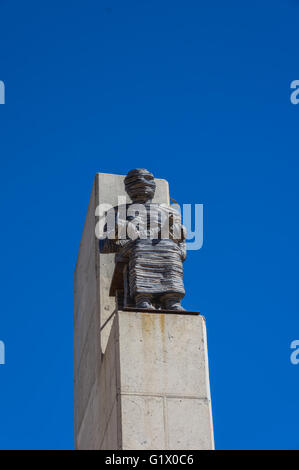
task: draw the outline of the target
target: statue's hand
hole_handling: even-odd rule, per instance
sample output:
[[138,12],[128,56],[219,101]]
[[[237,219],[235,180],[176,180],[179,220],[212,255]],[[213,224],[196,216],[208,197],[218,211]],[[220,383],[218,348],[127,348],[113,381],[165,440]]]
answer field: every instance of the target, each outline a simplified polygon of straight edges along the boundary
[[186,242],[184,241],[182,242],[180,242],[179,245],[181,257],[182,262],[185,261],[186,257]]
[[182,240],[186,240],[187,236],[187,230],[185,226],[183,225],[181,225],[181,236]]

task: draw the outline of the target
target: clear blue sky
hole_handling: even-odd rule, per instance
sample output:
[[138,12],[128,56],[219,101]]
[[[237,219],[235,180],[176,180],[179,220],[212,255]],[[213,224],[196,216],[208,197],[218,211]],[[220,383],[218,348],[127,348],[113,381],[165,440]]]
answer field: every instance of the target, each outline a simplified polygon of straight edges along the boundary
[[186,308],[201,311],[207,319],[211,385],[216,447],[220,449],[299,448],[298,422],[299,418],[298,391],[299,367],[290,364],[290,341],[299,338],[298,291],[298,195],[299,158],[298,145],[299,106],[290,104],[290,82],[299,78],[298,35],[299,0],[208,1],[106,0],[23,1],[0,0],[0,79],[6,83],[6,104],[0,106],[1,204],[1,298],[0,339],[6,344],[6,364],[0,368],[0,449],[73,449],[73,273],[94,174],[98,171],[123,174],[133,167],[146,167],[157,176],[169,180],[172,197],[181,203],[204,203],[204,244],[202,250],[190,252],[185,264]]

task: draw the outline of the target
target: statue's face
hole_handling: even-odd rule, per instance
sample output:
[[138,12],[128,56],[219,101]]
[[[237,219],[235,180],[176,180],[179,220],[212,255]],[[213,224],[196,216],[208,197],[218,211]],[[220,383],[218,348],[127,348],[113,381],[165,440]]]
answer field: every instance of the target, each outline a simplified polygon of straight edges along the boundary
[[133,202],[138,202],[143,203],[153,199],[155,193],[156,185],[152,174],[146,170],[136,170],[131,177],[130,171],[125,181],[126,186],[126,190]]

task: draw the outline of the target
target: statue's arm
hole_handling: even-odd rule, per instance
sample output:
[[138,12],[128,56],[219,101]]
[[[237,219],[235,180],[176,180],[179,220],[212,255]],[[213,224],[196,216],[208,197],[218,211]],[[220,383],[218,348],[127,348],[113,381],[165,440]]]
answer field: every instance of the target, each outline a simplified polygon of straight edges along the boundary
[[127,221],[122,219],[118,217],[118,214],[116,208],[114,208],[114,224],[113,222],[110,228],[108,223],[105,224],[104,230],[105,238],[99,241],[99,249],[101,254],[110,253],[119,253],[123,247],[127,244],[129,240],[123,238],[123,234],[126,234],[127,228]]
[[179,245],[181,255],[181,259],[183,263],[184,262],[186,258],[186,242],[184,241],[185,242],[180,242]]
[[186,258],[186,242],[187,232],[186,228],[182,223],[181,216],[179,212],[173,208],[171,208],[170,221],[169,220],[170,238],[172,238],[178,245],[178,246],[180,253],[182,262],[184,262]]
[[116,240],[106,238],[104,239],[100,239],[99,242],[99,250],[101,254],[116,253],[118,252],[120,248]]

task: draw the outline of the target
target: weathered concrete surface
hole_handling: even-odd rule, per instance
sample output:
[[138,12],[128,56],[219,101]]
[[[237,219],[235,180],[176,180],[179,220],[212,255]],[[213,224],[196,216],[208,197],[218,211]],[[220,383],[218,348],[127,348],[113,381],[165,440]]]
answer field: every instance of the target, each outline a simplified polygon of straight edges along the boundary
[[120,382],[122,442],[122,449],[187,449],[210,449],[214,448],[207,351],[206,329],[204,317],[182,314],[156,314],[125,312],[121,311],[118,315],[119,333]]
[[[100,388],[103,360],[110,334],[112,320],[101,330],[103,325],[113,312],[115,305],[115,300],[108,295],[114,267],[114,255],[99,255],[98,242],[95,233],[96,224],[98,220],[96,216],[96,207],[102,203],[108,203],[115,206],[118,202],[118,196],[126,196],[123,180],[126,176],[112,174],[98,173],[95,177],[86,218],[77,261],[75,273],[74,322],[74,370],[75,392],[75,447],[80,448],[98,448],[102,444],[99,440],[99,428],[103,425],[102,414],[99,420],[98,406],[106,406],[105,399],[100,394]],[[168,184],[165,180],[156,180],[157,188],[155,201],[169,203]],[[111,427],[116,418],[116,406],[111,413],[111,422],[108,428],[110,435],[112,435]],[[108,446],[112,445],[109,439]]]
[[214,445],[208,370],[205,321],[203,317],[180,314],[157,314],[125,312],[121,311],[113,316],[109,339],[99,376],[92,388],[87,408],[77,440],[77,449],[125,450],[144,449],[165,449],[176,450],[213,449]]
[[121,449],[121,426],[119,384],[119,360],[118,331],[117,322],[114,322],[110,331],[110,335],[105,354],[102,360],[100,372],[92,386],[88,404],[85,411],[83,420],[78,433],[77,444],[77,449],[89,449],[93,450],[102,449]]
[[[99,304],[99,289],[97,273],[98,271],[99,259],[97,255],[95,234],[94,230],[95,224],[95,210],[96,204],[95,183],[92,190],[79,251],[75,273],[74,318],[74,367],[75,411],[75,447],[78,448],[78,437],[80,428],[83,423],[87,408],[90,404],[91,393],[94,389],[96,379],[99,374],[101,357],[101,346],[99,332],[100,327]],[[89,428],[89,433],[93,434],[93,428]]]

